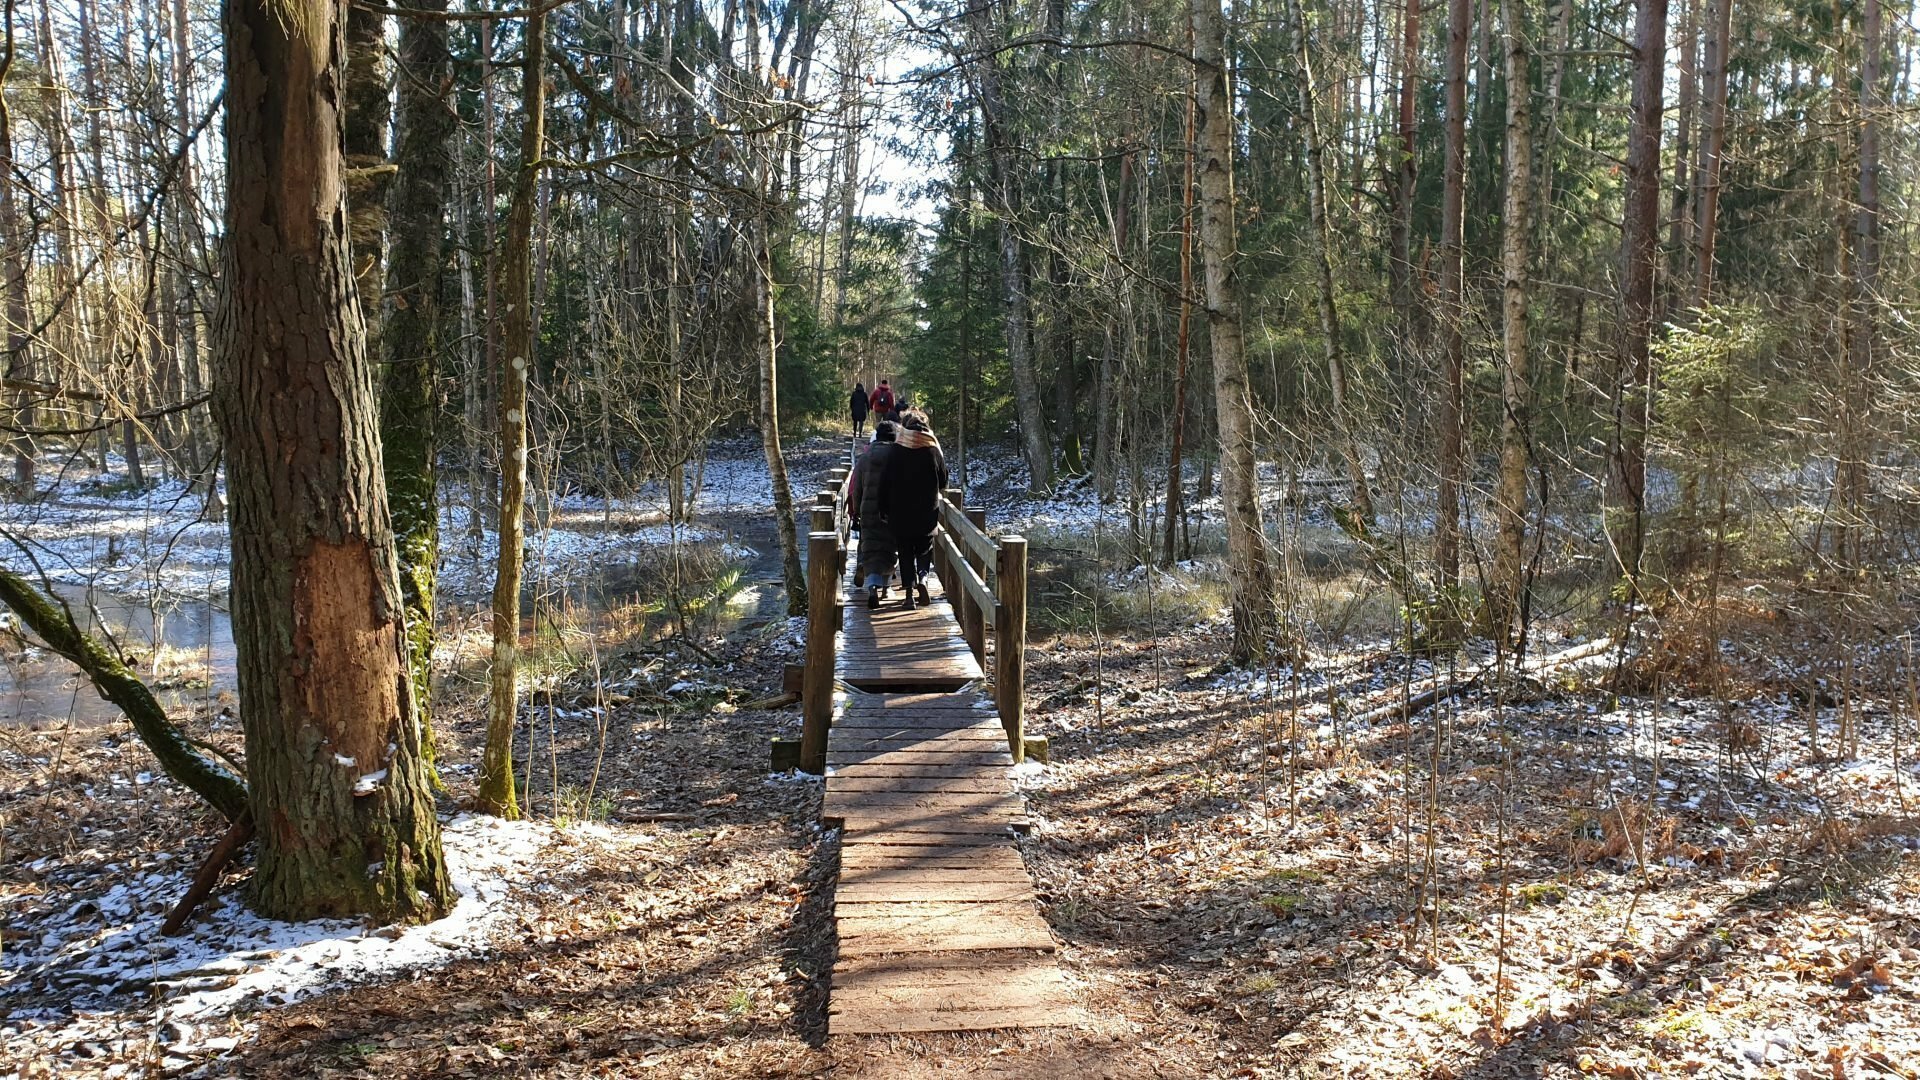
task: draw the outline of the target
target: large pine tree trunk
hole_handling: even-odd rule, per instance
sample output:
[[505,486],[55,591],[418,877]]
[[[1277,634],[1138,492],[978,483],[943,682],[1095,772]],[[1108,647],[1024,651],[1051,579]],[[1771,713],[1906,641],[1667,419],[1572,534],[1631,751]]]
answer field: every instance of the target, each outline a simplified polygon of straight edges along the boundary
[[1653,336],[1661,165],[1660,146],[1667,0],[1639,0],[1636,17],[1623,238],[1622,300],[1623,326],[1611,403],[1613,428],[1605,507],[1606,529],[1621,570],[1629,582],[1638,583],[1645,538],[1646,435],[1651,401],[1651,340]]
[[451,898],[406,660],[405,629],[374,418],[372,374],[348,254],[340,147],[344,2],[328,0],[229,0],[225,8],[228,201],[216,403],[232,493],[232,603],[248,776],[260,851],[252,884],[256,906],[269,915],[292,918],[365,914],[394,919],[426,918],[443,911]]
[[521,152],[506,225],[499,292],[506,308],[501,337],[505,362],[498,374],[501,486],[496,577],[492,597],[492,646],[487,737],[477,801],[485,811],[510,819],[519,816],[511,747],[517,713],[517,669],[524,554],[524,513],[527,466],[527,383],[536,348],[538,329],[533,301],[533,222],[544,139],[544,15],[537,10],[525,20],[522,84],[523,119]]
[[1531,402],[1528,321],[1532,175],[1531,81],[1525,0],[1504,0],[1507,92],[1506,139],[1506,190],[1503,214],[1503,400],[1500,459],[1495,504],[1498,538],[1494,556],[1493,597],[1497,631],[1510,640],[1520,630],[1526,521]]
[[[443,239],[454,116],[445,94],[451,71],[447,24],[436,19],[404,19],[399,37],[400,93],[397,157],[408,165],[396,178],[390,197],[391,256],[387,281],[390,306],[380,332],[385,367],[380,410],[384,460],[398,550],[402,595],[406,611],[411,671],[429,748],[431,744],[431,663],[435,637],[434,598],[438,549],[436,448],[442,279],[446,260]],[[420,0],[422,10],[446,11],[448,0]]]
[[1435,544],[1436,581],[1443,592],[1458,586],[1461,507],[1460,494],[1464,478],[1464,342],[1465,312],[1463,232],[1466,177],[1466,76],[1468,39],[1471,29],[1471,0],[1449,0],[1444,94],[1445,102],[1445,138],[1438,302],[1442,339],[1442,395],[1436,421],[1438,475]]
[[1239,293],[1233,164],[1235,122],[1225,59],[1225,29],[1220,0],[1193,0],[1191,7],[1198,86],[1197,94],[1199,235],[1211,349],[1222,475],[1222,509],[1227,527],[1234,659],[1245,662],[1264,658],[1277,625],[1274,572],[1263,527],[1258,488],[1253,408],[1245,352]]

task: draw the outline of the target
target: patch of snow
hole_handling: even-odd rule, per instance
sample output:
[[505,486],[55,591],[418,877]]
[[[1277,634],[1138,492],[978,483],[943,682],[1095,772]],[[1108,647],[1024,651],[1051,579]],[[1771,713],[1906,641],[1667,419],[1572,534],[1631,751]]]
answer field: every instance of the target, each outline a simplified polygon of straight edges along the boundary
[[114,889],[97,902],[74,904],[57,923],[36,928],[42,937],[10,942],[0,972],[0,999],[38,987],[89,987],[75,998],[72,1015],[32,1016],[9,1012],[7,1021],[87,1025],[90,1010],[124,1001],[127,994],[147,987],[162,999],[158,1019],[200,1024],[262,1006],[289,1003],[327,990],[484,953],[516,916],[511,891],[537,874],[540,853],[551,843],[557,830],[550,824],[461,815],[443,825],[442,836],[449,877],[459,900],[443,918],[425,925],[372,928],[351,920],[279,921],[255,915],[231,895],[210,900],[185,937],[161,938],[159,925],[192,876],[186,871],[153,874]]

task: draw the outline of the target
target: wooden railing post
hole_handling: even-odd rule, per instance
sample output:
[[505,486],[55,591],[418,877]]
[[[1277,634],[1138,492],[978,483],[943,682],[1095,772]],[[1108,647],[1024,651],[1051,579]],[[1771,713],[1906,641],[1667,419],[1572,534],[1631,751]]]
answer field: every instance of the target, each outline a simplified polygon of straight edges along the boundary
[[1026,610],[1027,543],[1024,537],[1011,536],[999,538],[996,573],[994,624],[995,646],[994,664],[995,702],[1005,728],[1014,762],[1019,763],[1024,759],[1024,686]]
[[802,735],[799,768],[813,774],[824,774],[829,725],[831,720],[835,670],[835,637],[839,628],[838,583],[842,561],[835,532],[830,529],[810,532],[808,550],[808,618],[802,700]]
[[[985,613],[971,595],[963,591],[962,605],[957,612],[963,636],[978,663],[984,668],[987,661],[985,645]],[[988,570],[983,561],[969,549],[962,549],[962,554],[978,577],[986,581]],[[966,518],[984,533],[986,528],[986,509],[979,507],[968,507],[965,511]]]

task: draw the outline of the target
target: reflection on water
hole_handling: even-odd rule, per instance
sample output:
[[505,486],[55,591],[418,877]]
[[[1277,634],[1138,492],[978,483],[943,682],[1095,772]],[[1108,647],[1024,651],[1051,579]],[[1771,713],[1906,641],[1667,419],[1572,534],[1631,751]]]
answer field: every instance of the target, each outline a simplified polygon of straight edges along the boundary
[[[681,568],[687,598],[676,612],[662,600],[661,570],[656,560],[641,560],[604,566],[589,579],[568,584],[562,602],[592,626],[617,613],[623,633],[647,641],[675,631],[684,619],[688,631],[698,636],[754,629],[785,618],[785,594],[779,579],[779,559],[758,553],[744,564],[731,557],[713,558],[714,545],[702,565]],[[91,634],[112,640],[168,711],[186,713],[212,704],[236,686],[234,641],[228,613],[208,602],[169,596],[154,608],[108,592],[79,586],[59,586],[58,593]],[[102,699],[72,664],[29,637],[30,646],[23,651],[19,637],[0,638],[0,725],[43,727],[70,723],[85,727],[119,720],[120,710]],[[532,635],[544,604],[528,590],[524,630]]]
[[[169,711],[206,705],[235,684],[235,653],[228,613],[204,601],[168,596],[152,607],[100,590],[62,584],[56,591],[88,633],[114,641],[137,675],[146,680]],[[83,726],[118,720],[119,710],[99,697],[89,682],[72,664],[29,637],[30,647],[23,651],[17,638],[0,652],[0,724],[38,726],[69,722]]]

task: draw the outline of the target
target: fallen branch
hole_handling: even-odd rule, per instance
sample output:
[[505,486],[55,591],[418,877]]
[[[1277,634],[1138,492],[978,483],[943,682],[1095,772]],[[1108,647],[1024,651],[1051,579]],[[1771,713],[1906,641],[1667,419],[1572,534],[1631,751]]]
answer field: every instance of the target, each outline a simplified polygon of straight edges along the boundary
[[186,893],[169,914],[161,929],[162,936],[174,936],[181,932],[192,913],[214,887],[226,866],[253,835],[254,827],[250,814],[234,821],[204,862]]
[[229,820],[237,823],[247,816],[249,804],[246,786],[237,774],[200,752],[168,716],[147,686],[103,643],[78,629],[70,615],[19,574],[0,566],[0,598],[43,643],[79,667],[103,698],[120,709],[133,724],[135,731],[169,776],[197,794]]
[[[1364,700],[1357,711],[1349,713],[1347,722],[1356,725],[1369,724],[1404,711],[1407,717],[1464,693],[1477,686],[1493,668],[1488,666],[1473,671],[1465,677],[1445,680],[1437,674],[1424,681],[1423,688],[1413,693],[1404,701],[1400,700],[1401,687],[1391,687]],[[1547,674],[1562,666],[1602,654],[1613,645],[1612,639],[1603,637],[1524,664],[1520,674],[1536,677]]]

